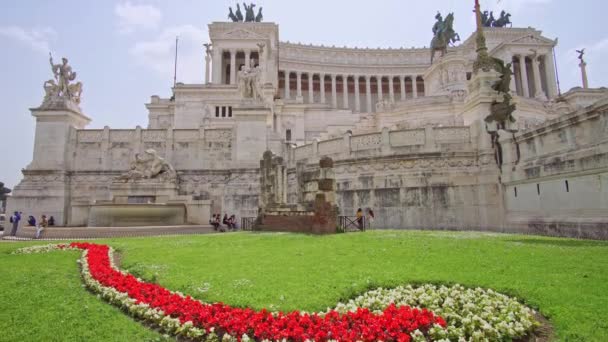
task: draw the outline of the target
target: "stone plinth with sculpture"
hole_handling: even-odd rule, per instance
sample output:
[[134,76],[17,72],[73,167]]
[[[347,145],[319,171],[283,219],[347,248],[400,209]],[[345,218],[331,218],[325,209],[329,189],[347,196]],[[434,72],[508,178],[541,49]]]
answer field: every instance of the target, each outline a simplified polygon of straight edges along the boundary
[[96,227],[177,225],[192,224],[208,224],[211,204],[209,200],[199,200],[187,195],[179,195],[178,176],[172,165],[163,158],[153,149],[148,149],[142,154],[136,153],[128,171],[114,178],[110,186],[111,201],[96,201],[92,203],[75,203],[72,208],[74,215],[87,217],[88,226]]
[[333,169],[333,162],[328,156],[321,159],[317,170],[299,172],[297,177],[298,185],[301,190],[297,204],[286,204],[287,171],[283,158],[274,155],[269,150],[264,153],[264,158],[260,163],[261,180],[260,211],[254,229],[264,231],[279,231],[318,234],[329,234],[336,233],[338,209],[336,205],[335,179]]
[[68,59],[64,57],[60,64],[55,64],[51,55],[49,53],[49,61],[54,78],[44,82],[43,87],[45,94],[42,105],[37,109],[50,110],[69,110],[81,113],[80,105],[83,88],[82,82],[74,82],[77,76],[77,74],[68,63]]

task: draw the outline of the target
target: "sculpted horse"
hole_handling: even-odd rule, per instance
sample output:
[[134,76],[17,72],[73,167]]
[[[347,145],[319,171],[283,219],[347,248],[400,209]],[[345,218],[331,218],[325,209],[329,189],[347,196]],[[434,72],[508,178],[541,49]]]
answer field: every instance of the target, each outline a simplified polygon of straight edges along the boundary
[[449,45],[460,41],[460,36],[453,30],[454,14],[452,13],[448,14],[443,22],[439,21],[435,25],[440,27],[436,32],[431,42],[431,63],[433,62],[435,54],[437,50],[441,52],[443,57],[447,53],[447,49]]
[[512,23],[510,20],[511,14],[509,13],[507,13],[503,10],[500,15],[499,19],[495,20],[493,24],[493,27],[506,27],[507,25],[511,25],[509,26],[512,27]]

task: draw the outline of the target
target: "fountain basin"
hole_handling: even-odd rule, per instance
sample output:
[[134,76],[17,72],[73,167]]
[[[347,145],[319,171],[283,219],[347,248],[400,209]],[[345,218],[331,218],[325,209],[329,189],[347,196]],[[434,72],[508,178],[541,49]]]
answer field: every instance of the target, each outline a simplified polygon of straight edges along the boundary
[[156,204],[115,204],[98,204],[91,206],[89,214],[88,223],[88,227],[126,227],[149,226],[168,226],[183,225],[187,222],[186,215],[186,206],[182,203]]

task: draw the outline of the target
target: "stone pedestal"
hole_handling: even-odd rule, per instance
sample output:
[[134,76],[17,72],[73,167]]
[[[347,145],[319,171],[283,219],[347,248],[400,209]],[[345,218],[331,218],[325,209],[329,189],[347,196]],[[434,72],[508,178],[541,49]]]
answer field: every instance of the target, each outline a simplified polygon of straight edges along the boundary
[[267,123],[268,117],[271,117],[271,110],[260,104],[253,103],[239,107],[233,108],[233,116],[236,122],[235,127],[235,134],[236,140],[233,149],[233,160],[239,163],[247,162],[251,162],[253,167],[259,166],[260,157],[267,148]]
[[70,134],[77,129],[84,129],[92,120],[82,113],[76,104],[68,100],[57,100],[51,104],[47,103],[39,108],[33,108],[29,110],[36,119],[36,126],[34,146],[34,151],[32,163],[26,168],[29,170],[66,170],[68,166],[66,162],[68,157],[66,153],[69,144]]
[[479,70],[473,77],[468,85],[468,95],[465,101],[465,109],[463,113],[464,124],[471,126],[471,139],[477,146],[477,160],[479,171],[477,177],[477,187],[476,202],[480,204],[477,210],[477,227],[483,229],[500,230],[503,225],[504,219],[502,189],[502,185],[498,182],[500,178],[500,170],[495,159],[495,152],[485,119],[491,112],[492,101],[502,101],[498,93],[491,88],[494,83],[499,80],[499,74],[493,70],[487,71]]
[[425,83],[425,93],[432,96],[441,95],[450,95],[453,93],[466,91],[464,85],[466,82],[466,70],[467,60],[463,55],[453,53],[441,57],[427,69],[423,76]]
[[69,214],[69,182],[68,171],[70,167],[70,157],[69,152],[71,139],[75,134],[77,129],[83,129],[92,120],[81,112],[77,104],[61,97],[53,97],[46,100],[42,106],[30,109],[32,114],[36,119],[36,125],[33,157],[32,161],[23,171],[24,178],[15,188],[7,204],[7,212],[22,211],[25,217],[32,215],[38,219],[41,215],[52,216],[58,226],[66,225]]

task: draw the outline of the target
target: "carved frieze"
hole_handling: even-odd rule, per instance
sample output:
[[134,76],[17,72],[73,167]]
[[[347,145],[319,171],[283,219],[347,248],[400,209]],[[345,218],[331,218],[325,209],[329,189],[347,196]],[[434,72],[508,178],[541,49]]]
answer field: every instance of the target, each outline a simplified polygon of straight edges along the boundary
[[433,131],[435,138],[438,143],[455,142],[460,142],[464,143],[470,141],[470,129],[467,127],[436,127]]
[[77,133],[77,139],[79,143],[82,142],[101,142],[102,140],[103,134],[103,130],[78,130]]
[[351,137],[351,150],[356,151],[360,150],[371,149],[380,147],[382,141],[382,137],[380,133],[373,133],[375,134],[370,134],[355,136]]

